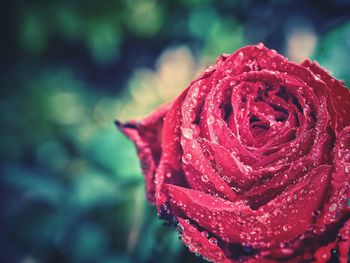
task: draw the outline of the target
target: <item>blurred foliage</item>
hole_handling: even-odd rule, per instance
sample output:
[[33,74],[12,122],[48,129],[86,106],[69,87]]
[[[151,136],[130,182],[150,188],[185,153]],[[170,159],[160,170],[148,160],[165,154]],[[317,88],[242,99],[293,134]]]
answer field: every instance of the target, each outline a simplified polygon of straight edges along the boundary
[[333,75],[338,79],[345,81],[345,82],[349,88],[350,82],[350,70],[349,63],[350,41],[350,22],[348,22],[338,27],[337,27],[326,34],[319,43],[318,49],[315,51],[314,58]]
[[[268,46],[297,59],[295,50],[305,38],[315,41],[303,54],[309,56],[315,47],[314,58],[340,78],[349,83],[349,43],[350,35],[348,19],[350,5],[344,1],[292,1],[172,0],[50,1],[17,1],[8,2],[1,10],[3,40],[1,44],[1,75],[2,85],[0,101],[1,157],[0,197],[3,202],[0,221],[2,227],[0,261],[29,263],[44,262],[160,262],[203,262],[190,253],[178,240],[176,231],[163,226],[156,216],[156,209],[145,202],[143,179],[134,147],[113,125],[114,119],[131,119],[148,113],[155,107],[173,98],[206,66],[222,53],[230,53],[245,44],[263,42]],[[304,28],[303,39],[298,32]]]

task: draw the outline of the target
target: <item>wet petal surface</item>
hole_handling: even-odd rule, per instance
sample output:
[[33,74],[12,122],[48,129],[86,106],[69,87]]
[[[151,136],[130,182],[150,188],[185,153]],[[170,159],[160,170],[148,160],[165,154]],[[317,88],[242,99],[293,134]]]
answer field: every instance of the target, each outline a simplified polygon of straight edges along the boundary
[[183,91],[169,107],[162,108],[140,122],[130,122],[120,126],[123,132],[134,141],[139,150],[139,156],[143,160],[149,201],[157,203],[159,215],[167,207],[167,218],[181,225],[181,238],[191,251],[215,262],[311,262],[325,262],[336,258],[343,263],[349,250],[350,148],[350,92],[342,83],[332,77],[316,63],[307,60],[300,65],[290,62],[275,51],[259,45],[245,47],[229,55],[220,56],[214,65],[209,67]]

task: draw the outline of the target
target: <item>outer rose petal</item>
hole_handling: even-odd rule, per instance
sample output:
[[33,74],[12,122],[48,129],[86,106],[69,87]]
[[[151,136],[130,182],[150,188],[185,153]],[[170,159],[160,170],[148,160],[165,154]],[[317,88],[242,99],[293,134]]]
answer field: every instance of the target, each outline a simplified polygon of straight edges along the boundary
[[179,221],[181,228],[181,239],[185,245],[189,247],[190,251],[198,253],[208,260],[215,262],[229,263],[233,262],[227,258],[221,248],[214,242],[209,242],[214,239],[209,239],[188,222],[180,217]]
[[[330,167],[325,165],[318,167],[310,173],[309,178],[294,186],[286,192],[258,210],[252,210],[242,202],[232,202],[193,190],[167,184],[163,186],[165,194],[168,198],[172,214],[181,217],[185,216],[195,221],[202,227],[215,234],[227,242],[236,243],[256,244],[260,247],[267,247],[292,239],[305,232],[311,223],[312,212],[318,207],[320,201],[324,197],[325,187],[321,184],[329,179]],[[299,220],[294,220],[295,216]]]
[[301,65],[307,68],[320,77],[322,81],[324,81],[329,90],[331,100],[336,112],[337,116],[336,125],[337,131],[341,131],[346,126],[350,125],[350,90],[342,84],[343,83],[335,79],[331,76],[329,74],[326,70],[319,66],[316,62],[312,62],[306,59]]
[[173,104],[171,102],[160,107],[148,116],[145,118],[139,121],[134,120],[123,123],[116,121],[117,126],[129,139],[135,143],[141,163],[141,166],[145,177],[146,187],[146,195],[149,202],[155,203],[155,195],[154,176],[157,165],[158,165],[162,150],[161,147],[163,125],[165,116]]
[[339,133],[336,144],[334,148],[333,159],[333,172],[330,184],[328,191],[328,197],[325,201],[322,208],[323,209],[316,221],[314,230],[318,233],[322,232],[323,228],[328,225],[333,224],[346,217],[350,217],[350,210],[347,203],[350,198],[350,175],[349,171],[350,165],[350,125],[343,130],[343,131]]

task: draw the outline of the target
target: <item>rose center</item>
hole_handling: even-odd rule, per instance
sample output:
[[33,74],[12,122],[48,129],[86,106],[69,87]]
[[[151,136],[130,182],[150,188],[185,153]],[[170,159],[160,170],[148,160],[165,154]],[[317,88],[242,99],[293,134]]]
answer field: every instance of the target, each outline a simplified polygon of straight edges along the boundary
[[254,115],[252,116],[251,116],[249,120],[250,128],[252,135],[255,137],[263,136],[270,128],[270,124],[268,121],[264,121],[258,118],[258,117]]

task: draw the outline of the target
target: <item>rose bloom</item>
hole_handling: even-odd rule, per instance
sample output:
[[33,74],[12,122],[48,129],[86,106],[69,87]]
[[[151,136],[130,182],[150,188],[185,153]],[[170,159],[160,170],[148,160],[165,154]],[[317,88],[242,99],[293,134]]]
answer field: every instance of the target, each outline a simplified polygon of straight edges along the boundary
[[173,226],[177,226],[182,242],[193,252],[201,255],[211,262],[347,262],[350,243],[350,210],[349,206],[350,184],[350,91],[316,63],[307,60],[299,65],[288,60],[274,51],[259,44],[241,48],[232,54],[220,56],[214,65],[209,67],[192,82],[175,100],[157,109],[143,120],[117,124],[123,133],[135,143],[145,176],[147,199],[158,207],[158,216]]

